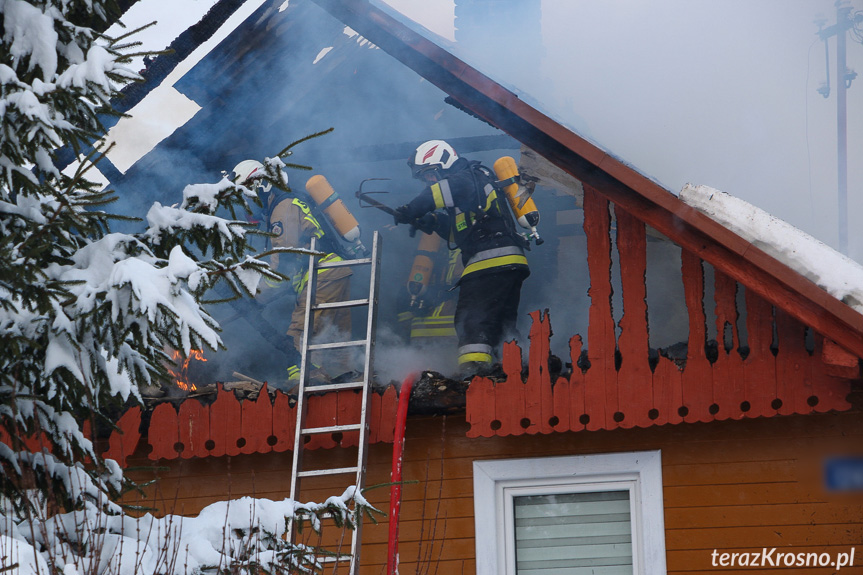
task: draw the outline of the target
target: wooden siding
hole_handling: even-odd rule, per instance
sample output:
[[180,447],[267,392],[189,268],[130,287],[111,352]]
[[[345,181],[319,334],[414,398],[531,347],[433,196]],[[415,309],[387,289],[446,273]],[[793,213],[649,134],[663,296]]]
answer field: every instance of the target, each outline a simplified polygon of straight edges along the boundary
[[[753,552],[776,546],[779,551],[840,553],[863,544],[863,494],[833,494],[823,490],[821,476],[825,458],[838,454],[860,453],[863,442],[863,416],[858,412],[818,414],[630,429],[555,434],[554,439],[541,435],[477,438],[466,437],[469,426],[462,416],[410,418],[406,429],[404,480],[417,482],[404,485],[399,548],[402,572],[475,574],[472,464],[474,460],[604,453],[661,449],[664,492],[667,562],[669,573],[694,575],[713,571],[711,551]],[[291,458],[287,452],[153,462],[137,453],[129,464],[153,466],[151,470],[132,472],[138,480],[156,479],[146,503],[160,509],[192,515],[211,502],[248,495],[273,499],[287,498]],[[364,527],[363,574],[380,575],[386,565],[388,524],[385,517],[379,524]],[[389,482],[392,446],[378,443],[370,448],[367,484],[374,485]],[[324,478],[302,494],[304,500],[320,501],[344,488],[336,478]],[[335,465],[354,456],[345,449],[311,451],[306,457],[328,457]],[[369,490],[368,500],[382,510],[388,510],[388,487]],[[763,574],[765,569],[719,570],[728,574]]]
[[[708,360],[703,345],[690,344],[685,369],[661,355],[653,371],[648,367],[646,351],[635,359],[643,362],[636,374],[625,368],[629,356],[624,356],[620,369],[614,369],[614,353],[591,356],[589,351],[590,366],[585,372],[576,367],[568,377],[561,377],[552,385],[548,368],[551,321],[548,314],[533,311],[527,378],[522,378],[522,350],[513,342],[504,345],[503,369],[508,378],[501,381],[475,377],[467,392],[467,418],[471,425],[469,437],[498,436],[636,427],[674,423],[708,421],[847,410],[852,406],[846,399],[851,390],[851,380],[829,376],[819,352],[822,340],[817,339],[813,354],[805,351],[805,328],[786,314],[778,314],[779,348],[775,354],[772,350],[773,324],[764,313],[751,312],[749,338],[755,344],[744,361],[736,351],[720,352],[714,363]],[[574,366],[581,354],[581,336],[571,337],[571,361]],[[696,341],[704,342],[703,330],[694,329]],[[753,294],[747,298],[752,311],[758,304]],[[591,318],[591,333],[599,320]]]

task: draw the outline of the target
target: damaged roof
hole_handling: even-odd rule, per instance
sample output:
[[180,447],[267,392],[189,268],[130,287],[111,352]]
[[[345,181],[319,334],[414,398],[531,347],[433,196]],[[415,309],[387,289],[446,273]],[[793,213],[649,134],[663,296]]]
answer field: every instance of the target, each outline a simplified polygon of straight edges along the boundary
[[[504,132],[566,173],[595,189],[610,201],[627,210],[683,248],[696,254],[704,260],[858,357],[863,356],[863,316],[824,291],[811,281],[759,248],[680,200],[672,193],[621,160],[570,130],[521,99],[514,93],[396,19],[368,0],[312,0],[318,5],[446,93],[454,104]],[[183,81],[184,88],[196,98],[218,98],[211,88],[190,76]],[[212,23],[219,13],[236,9],[237,1],[220,0],[208,16]],[[199,35],[184,39],[186,49],[205,36]],[[398,158],[398,149],[386,153]],[[209,171],[216,167],[204,159]],[[511,148],[507,142],[493,144]]]

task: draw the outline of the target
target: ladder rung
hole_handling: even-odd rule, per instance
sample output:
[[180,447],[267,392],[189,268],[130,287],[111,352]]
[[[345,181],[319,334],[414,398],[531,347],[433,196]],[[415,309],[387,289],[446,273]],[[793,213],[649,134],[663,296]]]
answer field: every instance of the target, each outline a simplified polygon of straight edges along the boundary
[[[327,511],[318,514],[317,517],[323,520],[330,519],[332,519],[336,516],[331,512]],[[339,514],[340,518],[343,514]]]
[[319,563],[328,563],[345,562],[352,561],[354,555],[346,554],[345,555],[331,556],[330,555],[324,556],[317,556],[316,558]]
[[356,381],[354,382],[320,384],[311,386],[307,385],[304,389],[306,394],[313,394],[332,391],[336,391],[362,388],[365,386],[365,382],[361,381]]
[[369,301],[367,297],[366,299],[347,300],[335,302],[325,302],[317,304],[312,307],[313,310],[340,308],[356,307],[368,305]]
[[340,425],[323,427],[308,428],[304,428],[300,431],[303,435],[307,435],[347,431],[356,431],[362,429],[362,424],[348,424],[344,425]]
[[318,263],[316,267],[319,269],[330,268],[342,267],[356,265],[370,264],[372,260],[369,258],[360,258],[358,259],[346,260],[330,262]]
[[308,348],[310,351],[327,349],[333,349],[345,347],[358,346],[363,346],[367,344],[367,340],[354,340],[352,341],[335,342],[329,343],[308,345]]
[[355,466],[353,467],[336,468],[305,471],[301,471],[296,475],[299,477],[319,476],[341,474],[352,473],[357,473],[358,468]]

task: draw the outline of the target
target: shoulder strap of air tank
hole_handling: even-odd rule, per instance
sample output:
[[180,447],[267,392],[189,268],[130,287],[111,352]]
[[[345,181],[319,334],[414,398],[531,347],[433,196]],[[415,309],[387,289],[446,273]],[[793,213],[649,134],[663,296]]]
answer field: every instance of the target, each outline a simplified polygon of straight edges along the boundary
[[486,174],[489,178],[491,184],[498,193],[496,199],[496,204],[498,212],[504,222],[508,232],[513,239],[523,248],[529,250],[530,246],[529,242],[517,231],[516,224],[517,216],[505,196],[505,189],[512,184],[517,184],[521,182],[521,178],[520,174],[501,180],[495,180],[494,173],[483,166]]
[[502,180],[496,180],[491,183],[496,189],[500,190],[504,189],[510,185],[520,183],[520,178],[518,174],[509,178]]
[[[332,201],[327,201],[319,206],[308,193],[299,192],[297,195],[299,200],[305,204],[310,212],[322,234],[318,239],[319,245],[323,250],[336,254],[344,258],[349,259],[351,255],[340,240],[340,235],[337,231],[331,219],[324,210],[327,207],[332,204]],[[328,200],[336,201],[332,198],[338,199],[337,193],[333,193]]]

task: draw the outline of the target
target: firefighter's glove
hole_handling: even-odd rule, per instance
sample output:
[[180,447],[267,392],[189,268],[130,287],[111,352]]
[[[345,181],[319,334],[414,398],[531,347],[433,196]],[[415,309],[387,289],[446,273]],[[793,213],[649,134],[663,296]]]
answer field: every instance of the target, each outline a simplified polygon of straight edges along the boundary
[[396,208],[393,215],[395,225],[412,223],[413,219],[407,215],[408,207],[405,205],[398,208]]
[[437,218],[434,214],[430,213],[425,215],[419,219],[416,227],[428,235],[434,233],[438,226]]
[[429,235],[433,233],[437,226],[437,221],[434,214],[429,213],[416,220],[412,223],[412,231],[411,236],[415,235],[415,230],[419,230]]

